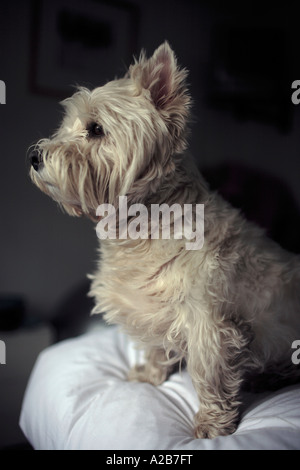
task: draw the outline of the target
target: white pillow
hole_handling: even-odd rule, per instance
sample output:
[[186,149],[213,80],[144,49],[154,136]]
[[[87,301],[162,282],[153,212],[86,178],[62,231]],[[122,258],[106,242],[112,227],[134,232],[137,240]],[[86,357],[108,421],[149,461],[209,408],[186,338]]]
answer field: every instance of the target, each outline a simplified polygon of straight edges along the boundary
[[128,369],[142,359],[141,353],[135,350],[129,339],[114,326],[102,330],[90,332],[78,338],[65,341],[52,346],[41,353],[31,376],[24,399],[20,420],[20,425],[25,435],[36,450],[101,450],[148,450],[255,449],[300,449],[300,386],[289,387],[275,393],[259,395],[246,394],[244,399],[253,403],[246,408],[236,432],[230,436],[200,440],[193,437],[193,416],[198,407],[198,400],[187,371],[173,374],[165,383],[158,387],[154,387],[149,384],[128,382],[126,378]]

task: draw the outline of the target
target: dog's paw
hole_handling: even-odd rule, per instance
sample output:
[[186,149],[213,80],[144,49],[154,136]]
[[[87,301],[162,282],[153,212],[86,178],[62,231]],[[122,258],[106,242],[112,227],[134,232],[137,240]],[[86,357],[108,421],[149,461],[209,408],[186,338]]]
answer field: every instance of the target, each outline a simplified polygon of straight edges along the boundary
[[131,369],[128,374],[128,381],[146,382],[151,384],[155,386],[162,384],[166,380],[167,376],[166,370],[163,368],[161,369],[147,364],[143,365],[138,365]]
[[226,436],[234,433],[236,429],[236,427],[234,426],[226,428],[219,428],[215,426],[199,425],[195,427],[194,434],[195,438],[200,439],[212,439],[219,436]]
[[195,438],[200,439],[212,439],[219,436],[226,436],[232,434],[236,431],[237,426],[235,422],[230,422],[226,424],[223,422],[218,421],[216,416],[214,420],[209,419],[205,419],[205,417],[200,418],[200,417],[196,415],[194,433]]

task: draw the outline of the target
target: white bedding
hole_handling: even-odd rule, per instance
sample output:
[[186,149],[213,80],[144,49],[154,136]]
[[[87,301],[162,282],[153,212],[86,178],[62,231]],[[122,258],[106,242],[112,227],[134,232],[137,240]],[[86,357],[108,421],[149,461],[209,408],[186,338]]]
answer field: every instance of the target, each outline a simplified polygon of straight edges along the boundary
[[141,358],[128,339],[114,327],[88,333],[78,338],[65,341],[52,346],[41,353],[31,376],[24,399],[20,420],[20,426],[33,447],[38,450],[102,449],[107,450],[185,450],[218,449],[300,449],[300,386],[288,387],[278,392],[259,395],[245,395],[248,404],[243,412],[241,421],[236,432],[232,435],[211,440],[197,440],[193,438],[192,429],[193,416],[198,406],[198,401],[189,377],[186,371],[173,374],[165,383],[158,387],[143,383],[131,383],[126,380],[128,369]]

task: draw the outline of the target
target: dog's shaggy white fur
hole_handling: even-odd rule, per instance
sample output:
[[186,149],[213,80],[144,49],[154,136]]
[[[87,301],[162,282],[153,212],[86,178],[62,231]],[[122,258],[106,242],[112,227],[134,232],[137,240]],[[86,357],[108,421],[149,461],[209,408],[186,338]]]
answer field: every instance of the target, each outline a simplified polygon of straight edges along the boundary
[[234,432],[237,424],[242,382],[247,378],[266,372],[271,377],[297,378],[300,374],[291,361],[291,343],[300,337],[300,259],[286,252],[264,236],[262,230],[244,220],[240,213],[215,193],[211,193],[200,175],[186,164],[186,130],[191,104],[185,81],[188,72],[178,67],[175,56],[168,43],[163,43],[148,60],[143,52],[122,79],[115,80],[91,91],[82,88],[63,103],[66,112],[60,129],[52,138],[39,141],[31,154],[31,178],[40,189],[57,201],[71,215],[86,215],[96,221],[96,206],[105,202],[118,206],[118,196],[126,194],[129,203],[141,202],[148,207],[154,203],[205,204],[205,239],[203,248],[197,251],[186,251],[185,240],[144,240],[105,240],[101,242],[99,269],[92,278],[91,294],[96,300],[94,313],[104,312],[107,322],[120,324],[146,351],[146,363],[129,373],[131,380],[146,381],[156,385],[164,381],[174,364],[184,360],[199,397],[199,410],[195,417],[195,436],[200,437],[213,437]]

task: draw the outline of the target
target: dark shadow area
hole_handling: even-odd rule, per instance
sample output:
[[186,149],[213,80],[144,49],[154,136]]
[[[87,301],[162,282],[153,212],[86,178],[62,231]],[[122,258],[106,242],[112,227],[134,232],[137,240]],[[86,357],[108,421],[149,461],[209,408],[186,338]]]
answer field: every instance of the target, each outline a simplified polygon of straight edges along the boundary
[[208,182],[211,189],[217,191],[229,202],[235,207],[240,209],[247,219],[257,224],[265,230],[267,235],[287,250],[296,253],[300,253],[300,210],[291,191],[283,181],[258,170],[249,168],[235,163],[224,164],[217,168],[211,168],[203,169],[202,173]]

